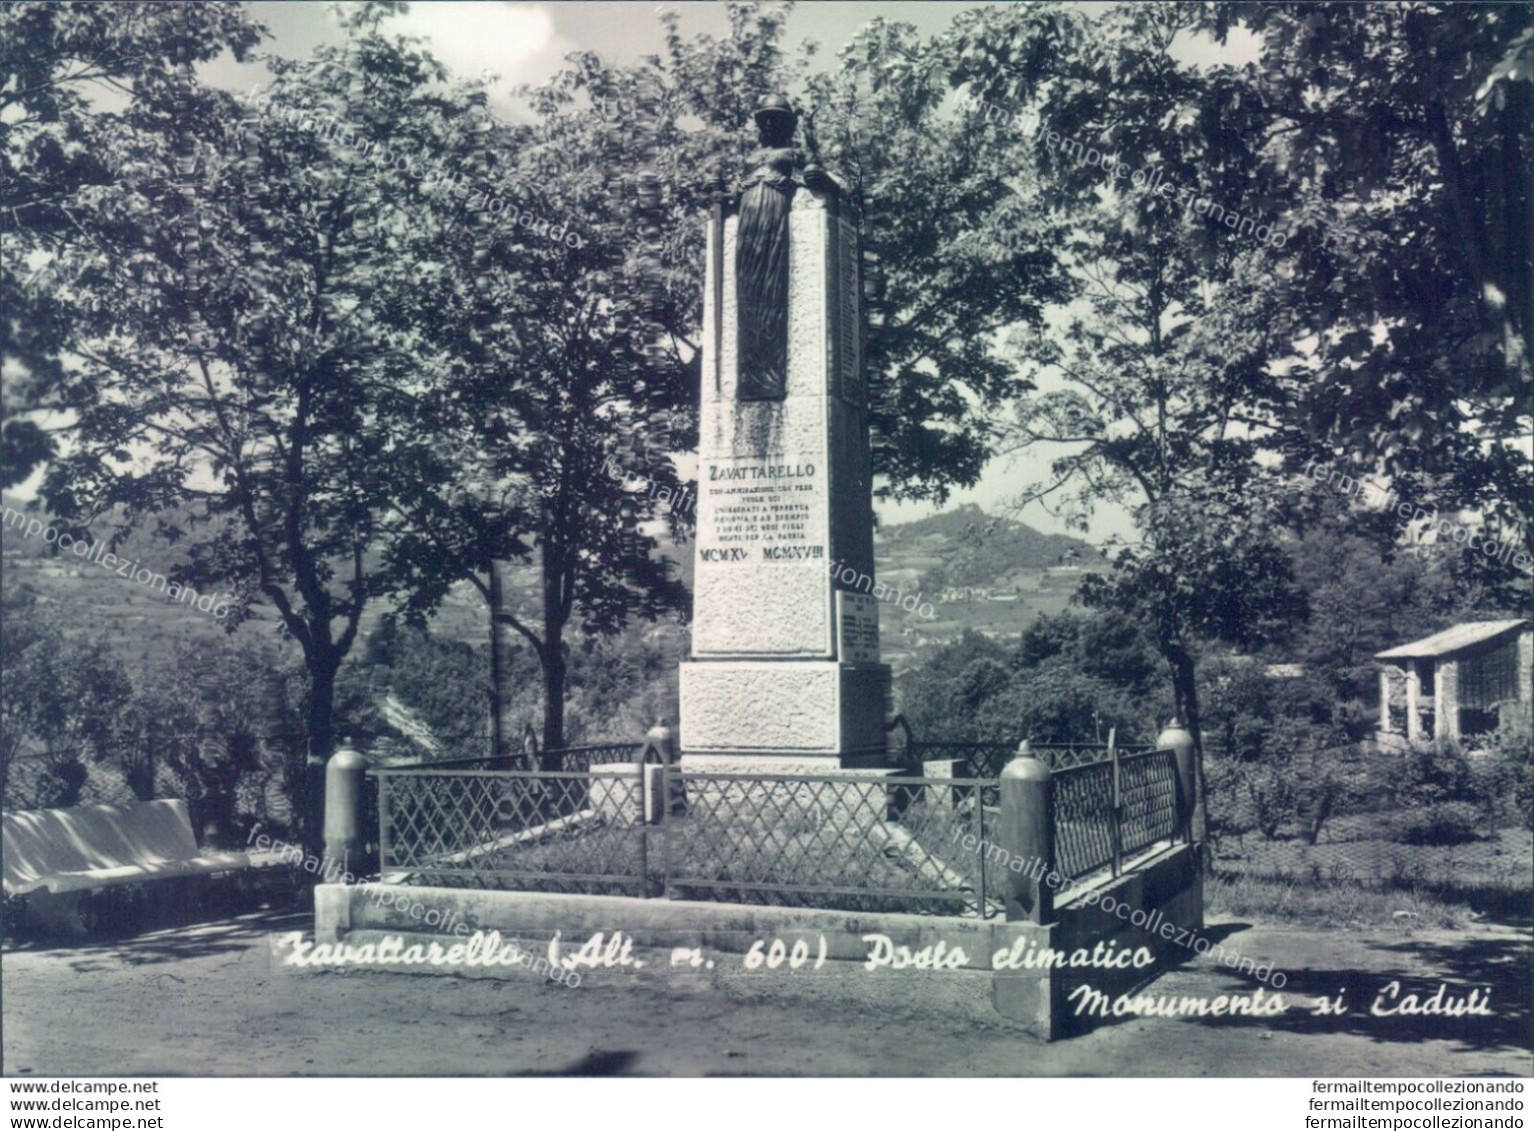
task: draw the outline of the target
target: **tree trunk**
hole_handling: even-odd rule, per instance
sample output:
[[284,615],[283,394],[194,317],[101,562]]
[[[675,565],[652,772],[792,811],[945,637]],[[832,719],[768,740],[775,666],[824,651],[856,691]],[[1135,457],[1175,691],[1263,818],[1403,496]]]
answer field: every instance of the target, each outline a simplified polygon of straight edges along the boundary
[[562,563],[562,556],[556,547],[545,547],[542,560],[543,636],[540,657],[544,680],[543,749],[540,756],[541,768],[546,771],[557,771],[561,769],[565,744],[564,717],[567,665],[562,645],[563,633],[568,615],[563,595],[574,582],[574,578],[567,575]]
[[327,762],[334,749],[334,710],[336,677],[340,664],[340,657],[333,648],[327,648],[324,652],[317,654],[310,666],[310,693],[308,707],[308,756],[310,761]]
[[318,858],[323,856],[324,783],[326,766],[334,748],[334,710],[336,677],[341,659],[339,651],[332,645],[316,646],[309,662],[310,690],[307,715],[308,737],[302,807],[302,839],[304,847]]
[[[491,753],[493,758],[508,760],[501,764],[507,766],[518,753],[513,743],[512,718],[514,691],[511,679],[515,631],[506,613],[506,582],[511,563],[496,559],[489,566],[491,669],[490,707],[491,711]],[[529,764],[524,769],[535,768]]]
[[559,637],[547,637],[542,660],[544,679],[543,749],[540,754],[541,768],[546,771],[561,770],[563,750],[565,745],[563,712],[567,669]]
[[1196,831],[1206,862],[1210,851],[1208,840],[1210,806],[1204,762],[1199,706],[1196,685],[1196,667],[1194,659],[1185,646],[1176,640],[1163,643],[1162,651],[1171,669],[1175,708],[1193,740],[1198,794],[1203,817],[1202,828]]

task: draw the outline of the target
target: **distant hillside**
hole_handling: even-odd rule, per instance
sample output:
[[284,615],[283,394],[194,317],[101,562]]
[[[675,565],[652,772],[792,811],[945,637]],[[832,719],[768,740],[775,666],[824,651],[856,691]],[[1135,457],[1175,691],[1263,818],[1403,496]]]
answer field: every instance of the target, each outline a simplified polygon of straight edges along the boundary
[[[1090,545],[1069,536],[1045,534],[969,505],[914,522],[883,527],[875,534],[876,576],[890,588],[891,599],[880,602],[882,652],[899,671],[918,661],[922,651],[945,643],[970,628],[1000,639],[1013,638],[1040,614],[1064,610],[1086,572],[1104,570],[1107,565]],[[209,615],[178,606],[156,591],[44,544],[42,537],[24,538],[19,528],[0,532],[7,586],[23,582],[63,610],[73,631],[103,630],[131,655],[143,656],[172,648],[178,640],[223,635],[223,624]],[[456,585],[431,622],[434,636],[484,647],[488,636],[485,604],[471,585]],[[184,550],[140,528],[127,539],[118,552],[161,574],[186,561]],[[512,587],[518,604],[529,610],[537,608],[537,569],[522,566],[513,571]],[[660,552],[677,564],[683,583],[691,585],[694,546],[663,539]],[[263,635],[275,628],[275,610],[259,605],[246,631]],[[363,617],[363,640],[388,609],[384,602],[371,602]],[[900,596],[920,595],[915,611],[900,607]],[[654,635],[657,627],[637,623],[630,632]],[[19,511],[26,506],[7,496],[3,503]],[[103,538],[108,532],[104,523],[95,532]]]
[[[924,653],[950,642],[971,629],[999,641],[1013,640],[1042,613],[1057,614],[1066,608],[1086,573],[1106,570],[1106,563],[1090,545],[1070,536],[1046,535],[1007,518],[989,516],[977,506],[968,505],[918,521],[882,527],[874,536],[877,579],[899,592],[881,603],[881,655],[899,673],[919,664]],[[915,613],[903,610],[897,601],[912,594],[920,601]]]
[[883,528],[878,539],[880,557],[888,557],[894,569],[914,569],[922,573],[929,588],[1004,586],[1016,571],[1039,571],[1076,567],[1088,570],[1106,568],[1096,549],[1081,540],[1067,535],[1047,535],[1007,518],[989,516],[977,506],[970,504],[917,521]]
[[[169,655],[183,641],[203,641],[225,636],[225,623],[212,615],[213,601],[208,600],[209,612],[178,604],[156,585],[149,585],[86,558],[49,544],[40,533],[27,538],[24,524],[0,528],[0,546],[5,586],[24,586],[36,593],[41,604],[59,609],[67,632],[103,634],[131,661]],[[153,574],[165,575],[188,562],[184,549],[139,528],[110,551],[121,561],[129,561]],[[46,524],[49,516],[8,495],[2,505]],[[93,529],[93,541],[108,542],[111,524],[102,522]],[[228,590],[214,585],[196,587],[202,596],[215,597]],[[259,608],[254,619],[271,623],[276,615],[268,608]],[[260,632],[263,625],[250,625],[246,631]]]

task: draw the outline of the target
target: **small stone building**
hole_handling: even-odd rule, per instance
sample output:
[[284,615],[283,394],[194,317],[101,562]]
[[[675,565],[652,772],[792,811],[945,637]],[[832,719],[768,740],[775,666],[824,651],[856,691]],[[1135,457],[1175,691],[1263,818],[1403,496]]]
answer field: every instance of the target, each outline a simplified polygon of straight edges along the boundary
[[1534,695],[1534,630],[1527,619],[1463,623],[1416,641],[1378,653],[1374,658],[1380,662],[1380,732],[1415,739],[1430,734],[1437,740],[1448,740],[1496,729],[1500,722],[1517,714],[1528,720]]

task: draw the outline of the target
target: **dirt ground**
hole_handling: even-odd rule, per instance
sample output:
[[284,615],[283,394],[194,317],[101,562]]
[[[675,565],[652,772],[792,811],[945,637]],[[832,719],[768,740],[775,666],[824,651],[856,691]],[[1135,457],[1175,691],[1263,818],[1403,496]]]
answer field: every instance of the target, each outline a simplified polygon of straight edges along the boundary
[[[0,955],[5,1075],[392,1075],[1249,1076],[1534,1075],[1534,1000],[1530,933],[1496,925],[1464,931],[1320,932],[1212,922],[1209,936],[1286,974],[1287,1013],[1272,1018],[1119,1018],[1082,1037],[1045,1044],[1005,1024],[984,1001],[989,974],[955,978],[846,968],[840,974],[674,974],[659,954],[645,971],[594,971],[577,987],[565,987],[521,971],[498,978],[359,972],[298,972],[274,966],[268,935],[308,928],[310,917],[264,914],[101,945],[15,948]],[[1370,1017],[1374,995],[1394,978],[1406,993],[1489,985],[1492,1017]],[[1214,995],[1256,989],[1251,979],[1201,957],[1155,981],[1150,993]],[[1342,1018],[1313,1015],[1315,997],[1345,988],[1351,1010]]]

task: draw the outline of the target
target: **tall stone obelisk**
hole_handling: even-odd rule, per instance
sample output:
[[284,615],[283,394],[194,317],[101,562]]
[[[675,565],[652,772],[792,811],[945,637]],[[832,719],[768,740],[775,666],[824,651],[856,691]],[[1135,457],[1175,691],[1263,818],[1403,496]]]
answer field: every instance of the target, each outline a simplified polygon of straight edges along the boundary
[[870,453],[867,422],[867,389],[862,368],[858,230],[840,189],[807,152],[792,146],[797,119],[784,98],[772,97],[755,114],[762,147],[738,197],[717,207],[709,225],[705,294],[692,659],[680,665],[680,734],[684,766],[703,769],[863,768],[887,764],[884,724],[889,707],[890,671],[879,659],[877,602],[874,598]]

